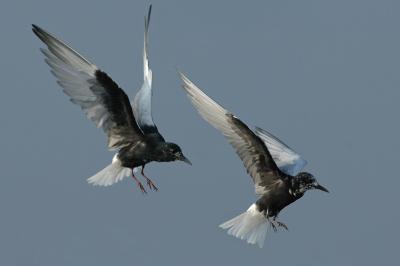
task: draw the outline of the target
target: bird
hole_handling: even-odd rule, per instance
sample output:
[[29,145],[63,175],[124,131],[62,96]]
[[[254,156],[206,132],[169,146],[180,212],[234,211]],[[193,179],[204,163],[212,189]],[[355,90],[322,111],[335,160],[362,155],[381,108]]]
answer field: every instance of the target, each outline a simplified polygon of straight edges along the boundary
[[182,82],[182,86],[190,100],[201,116],[205,120],[222,133],[234,149],[242,161],[255,186],[255,193],[259,196],[258,200],[249,207],[247,211],[220,225],[221,229],[226,229],[229,234],[246,241],[250,244],[257,244],[262,249],[269,226],[276,232],[278,228],[289,229],[286,225],[277,219],[278,215],[282,209],[302,197],[307,190],[317,189],[328,192],[326,188],[319,184],[313,175],[307,172],[300,172],[307,163],[300,155],[272,134],[258,127],[253,131],[235,115],[228,111],[208,96],[186,77],[183,73],[178,71]]
[[127,95],[110,76],[62,41],[43,29],[36,25],[32,24],[33,33],[46,45],[48,49],[40,48],[45,57],[45,62],[51,67],[51,72],[56,78],[59,85],[63,88],[63,92],[70,98],[71,102],[81,107],[87,117],[106,133],[108,141],[108,149],[117,151],[109,165],[88,179],[88,183],[100,186],[109,186],[121,180],[126,176],[131,175],[143,193],[148,193],[135,174],[141,166],[141,172],[151,190],[158,190],[153,181],[144,174],[145,165],[153,161],[160,162],[181,161],[191,164],[177,144],[170,142],[166,142],[153,121],[151,108],[152,86],[152,72],[149,67],[148,52],[148,34],[151,11],[151,4],[145,20],[143,59],[144,81],[142,86],[131,103]]

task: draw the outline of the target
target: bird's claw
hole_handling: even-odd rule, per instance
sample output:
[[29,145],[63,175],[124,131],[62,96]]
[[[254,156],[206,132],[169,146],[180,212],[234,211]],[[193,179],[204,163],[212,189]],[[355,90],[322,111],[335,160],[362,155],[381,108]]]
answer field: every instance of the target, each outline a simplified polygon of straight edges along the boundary
[[271,222],[271,224],[270,222],[271,226],[275,233],[276,231],[277,233],[277,228],[275,224]]
[[137,182],[138,186],[143,194],[147,194],[147,192],[142,184],[143,183],[138,182],[138,184]]
[[156,191],[158,191],[158,189],[151,180],[147,178],[147,184],[150,189]]
[[152,190],[157,191],[158,191],[158,189],[154,184],[151,179],[146,176],[144,172],[144,166],[142,166],[142,170],[141,172],[142,176],[146,179],[148,187]]
[[284,223],[277,221],[276,221],[279,227],[281,227],[287,230],[288,232],[288,228]]
[[281,227],[287,230],[288,230],[288,227],[283,223],[274,219],[268,221],[270,222],[272,229],[275,231],[273,232],[277,232],[279,227]]
[[132,171],[132,177],[136,183],[137,185],[140,189],[143,194],[147,194],[147,192],[142,184],[136,177],[133,172],[133,169]]

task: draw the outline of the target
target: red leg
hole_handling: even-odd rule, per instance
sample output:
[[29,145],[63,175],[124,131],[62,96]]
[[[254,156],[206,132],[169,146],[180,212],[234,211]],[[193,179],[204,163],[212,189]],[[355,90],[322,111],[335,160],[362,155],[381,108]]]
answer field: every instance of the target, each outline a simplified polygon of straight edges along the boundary
[[142,192],[144,194],[146,194],[147,193],[144,187],[140,181],[138,180],[134,174],[133,169],[132,170],[132,177],[136,182],[138,186]]
[[145,176],[146,182],[147,180],[147,185],[148,185],[150,189],[152,189],[156,191],[158,191],[158,189],[154,184],[151,179],[147,177],[144,173],[144,167],[145,167],[143,164],[142,168],[141,173],[144,178]]

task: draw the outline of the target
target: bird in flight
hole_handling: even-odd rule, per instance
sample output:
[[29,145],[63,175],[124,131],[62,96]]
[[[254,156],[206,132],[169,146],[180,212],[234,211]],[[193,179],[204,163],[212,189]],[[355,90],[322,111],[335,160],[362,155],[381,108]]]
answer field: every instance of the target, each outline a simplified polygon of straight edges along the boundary
[[102,186],[109,186],[121,180],[126,176],[131,175],[143,193],[147,192],[135,174],[134,168],[141,167],[141,173],[146,180],[150,189],[157,190],[152,180],[145,175],[144,170],[145,165],[153,161],[162,162],[167,162],[179,160],[191,164],[189,160],[185,157],[177,144],[165,141],[153,121],[151,108],[152,86],[152,72],[149,67],[148,54],[148,33],[151,10],[151,5],[145,20],[144,45],[143,59],[144,77],[143,85],[135,97],[132,104],[126,94],[108,75],[56,37],[37,26],[32,24],[32,29],[38,38],[46,44],[48,49],[41,49],[46,58],[46,63],[50,66],[52,74],[57,78],[57,83],[63,88],[63,92],[70,97],[71,102],[80,106],[88,118],[106,133],[108,138],[108,149],[117,151],[110,165],[88,179],[90,184]]
[[179,73],[183,83],[183,87],[192,103],[202,117],[224,135],[235,150],[255,184],[255,191],[259,198],[247,211],[220,225],[222,229],[227,229],[229,234],[244,240],[251,244],[257,244],[262,248],[269,225],[276,231],[280,227],[287,229],[285,224],[277,220],[278,213],[285,207],[302,197],[307,190],[317,189],[327,192],[329,191],[318,183],[311,173],[300,172],[307,163],[304,159],[276,137],[270,133],[257,127],[254,132],[244,123],[209,97],[194,84],[183,74]]

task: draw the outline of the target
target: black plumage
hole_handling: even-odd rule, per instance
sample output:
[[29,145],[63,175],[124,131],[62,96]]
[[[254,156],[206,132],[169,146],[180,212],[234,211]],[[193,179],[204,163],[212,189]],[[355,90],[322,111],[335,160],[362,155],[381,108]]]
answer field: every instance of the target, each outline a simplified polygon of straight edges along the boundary
[[248,173],[254,181],[256,194],[261,197],[251,206],[248,211],[222,224],[221,227],[228,230],[229,233],[242,239],[246,239],[249,243],[263,245],[268,223],[269,223],[275,231],[279,227],[287,228],[287,226],[281,222],[277,221],[277,216],[282,209],[303,196],[306,191],[312,189],[319,189],[328,192],[328,190],[318,184],[316,180],[310,173],[302,172],[294,176],[284,172],[280,169],[269,150],[268,145],[274,150],[276,160],[281,164],[282,170],[289,165],[293,169],[299,164],[301,169],[306,163],[285,144],[271,134],[258,128],[255,133],[249,129],[243,122],[210,98],[190,81],[187,77],[180,73],[181,78],[183,82],[183,87],[191,101],[202,117],[212,125],[223,133],[235,150],[243,162]]
[[[131,173],[142,191],[146,192],[140,181],[135,177],[133,169],[140,166],[142,175],[146,178],[148,186],[152,189],[157,190],[156,186],[143,172],[145,165],[153,161],[162,162],[168,162],[178,160],[190,163],[177,144],[166,142],[158,130],[154,123],[147,124],[139,123],[136,118],[143,116],[144,111],[151,114],[151,98],[138,98],[137,105],[138,112],[134,113],[129,98],[125,93],[108,75],[60,40],[36,25],[32,25],[32,30],[47,46],[49,50],[41,49],[45,56],[47,64],[51,67],[51,71],[56,77],[65,94],[69,96],[72,102],[78,105],[95,124],[104,130],[108,138],[108,148],[112,150],[118,150],[111,164],[87,180],[92,184],[106,186],[115,183]],[[146,76],[151,71],[148,67],[147,54],[146,59],[145,72],[145,89],[150,91],[149,95],[151,96],[151,74]],[[146,35],[149,21],[149,17],[146,21]]]

